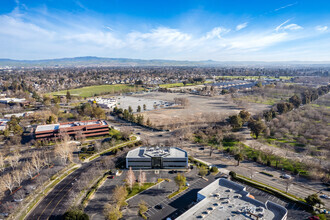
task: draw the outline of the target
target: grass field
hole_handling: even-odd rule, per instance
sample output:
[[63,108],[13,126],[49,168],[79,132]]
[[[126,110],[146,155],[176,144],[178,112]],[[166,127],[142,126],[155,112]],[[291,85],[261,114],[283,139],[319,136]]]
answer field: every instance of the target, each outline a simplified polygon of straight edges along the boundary
[[[139,91],[143,89],[141,87],[137,87],[125,84],[117,84],[115,85],[100,85],[84,87],[76,89],[73,89],[69,90],[70,94],[74,96],[87,97],[91,97],[106,94],[122,93]],[[63,90],[61,91],[49,93],[51,95],[66,95],[67,91],[68,90]]]

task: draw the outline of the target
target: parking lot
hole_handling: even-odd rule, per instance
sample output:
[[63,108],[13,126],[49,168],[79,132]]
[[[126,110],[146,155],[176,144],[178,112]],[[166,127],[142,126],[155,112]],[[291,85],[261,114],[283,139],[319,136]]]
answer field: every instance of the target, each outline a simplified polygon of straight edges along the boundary
[[[180,194],[175,196],[170,199],[166,197],[178,189],[178,188],[173,179],[178,174],[171,174],[167,172],[161,172],[162,177],[171,179],[170,182],[165,181],[151,188],[128,200],[129,208],[132,215],[127,212],[124,218],[127,219],[136,219],[136,213],[138,209],[138,205],[141,200],[145,201],[149,209],[145,214],[149,219],[153,219],[157,220],[162,219],[169,217],[174,218],[182,213],[190,207],[196,200],[197,192],[209,184],[214,181],[217,176],[207,175],[208,181],[205,180],[197,176],[198,171],[196,168],[185,174],[187,181],[189,184],[189,188],[185,191]],[[156,207],[160,205],[163,207]]]
[[146,105],[146,111],[150,111],[155,109],[155,107],[158,109],[163,108],[170,107],[174,105],[173,101],[164,101],[159,99],[147,98],[142,97],[126,96],[118,96],[116,97],[117,101],[117,106],[120,108],[124,109],[128,109],[130,105],[132,108],[133,112],[137,112],[137,109],[139,105],[141,108],[141,112],[144,112],[143,107],[143,105]]
[[295,203],[289,202],[283,199],[281,199],[270,194],[262,191],[253,187],[240,183],[239,184],[246,186],[246,190],[258,200],[264,202],[268,200],[276,203],[283,206],[284,207],[288,210],[288,213],[287,220],[306,219],[311,215],[311,214],[303,210],[300,206]]

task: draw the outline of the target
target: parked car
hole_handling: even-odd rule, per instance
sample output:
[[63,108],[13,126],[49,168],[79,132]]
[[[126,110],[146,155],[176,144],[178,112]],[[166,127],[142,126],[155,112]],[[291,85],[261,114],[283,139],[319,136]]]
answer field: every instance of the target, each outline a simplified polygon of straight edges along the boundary
[[321,197],[320,198],[326,199],[330,199],[330,196],[328,196],[324,194],[323,194],[319,196]]
[[107,177],[109,179],[114,179],[114,176],[112,175]]
[[155,209],[159,209],[159,210],[163,209],[163,205],[161,204],[159,204],[155,206]]
[[15,202],[22,202],[24,200],[22,199],[14,199]]
[[187,182],[186,181],[186,186],[190,186],[191,185]]

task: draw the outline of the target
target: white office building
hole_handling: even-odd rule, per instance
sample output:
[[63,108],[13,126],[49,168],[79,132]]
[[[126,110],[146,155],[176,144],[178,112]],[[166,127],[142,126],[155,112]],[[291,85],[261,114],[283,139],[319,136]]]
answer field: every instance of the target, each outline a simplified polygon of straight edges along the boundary
[[129,151],[126,157],[126,168],[132,167],[132,169],[181,169],[188,168],[188,156],[187,152],[179,148],[175,147],[140,147],[133,150]]

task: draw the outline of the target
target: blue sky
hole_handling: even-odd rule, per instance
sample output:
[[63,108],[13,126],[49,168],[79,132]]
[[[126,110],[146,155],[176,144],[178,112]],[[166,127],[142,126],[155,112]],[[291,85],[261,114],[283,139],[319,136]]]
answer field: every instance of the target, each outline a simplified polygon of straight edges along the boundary
[[116,57],[147,59],[203,60],[232,61],[289,61],[293,60],[310,61],[330,61],[330,0],[278,0],[274,1],[242,0],[173,0],[151,1],[143,0],[137,1],[129,0],[0,0],[0,58],[23,59],[42,59],[83,56]]

